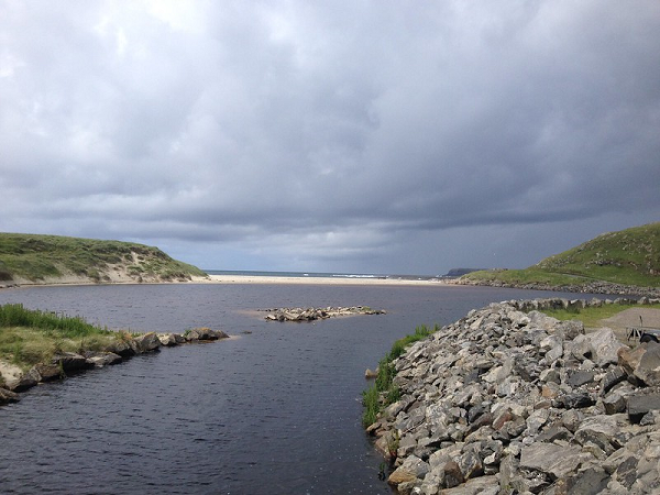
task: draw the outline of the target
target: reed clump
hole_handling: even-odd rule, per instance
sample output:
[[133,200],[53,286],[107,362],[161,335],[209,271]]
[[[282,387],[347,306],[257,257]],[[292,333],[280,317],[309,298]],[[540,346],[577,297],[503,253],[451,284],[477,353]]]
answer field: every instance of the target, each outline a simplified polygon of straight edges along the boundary
[[112,341],[123,339],[123,334],[90,324],[80,317],[71,317],[51,312],[27,309],[21,304],[7,304],[0,306],[0,359],[26,369],[37,363],[49,361],[54,354],[61,352],[72,352],[97,351],[107,347]]
[[425,338],[439,330],[437,323],[431,330],[425,325],[416,327],[415,332],[395,341],[390,351],[380,361],[378,367],[378,372],[374,384],[363,392],[363,404],[365,408],[362,419],[363,425],[367,427],[374,423],[382,410],[400,399],[401,393],[399,389],[393,382],[396,372],[394,361],[405,352],[406,348],[411,344]]

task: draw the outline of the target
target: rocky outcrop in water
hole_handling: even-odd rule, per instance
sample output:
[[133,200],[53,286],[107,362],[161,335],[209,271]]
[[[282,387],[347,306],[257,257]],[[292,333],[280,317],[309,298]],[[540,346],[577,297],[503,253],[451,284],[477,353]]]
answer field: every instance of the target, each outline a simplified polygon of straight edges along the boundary
[[224,331],[205,328],[187,330],[184,334],[167,333],[163,334],[151,332],[133,337],[129,339],[114,342],[102,351],[88,351],[80,353],[64,352],[55,354],[49,363],[39,363],[32,367],[29,371],[15,375],[0,375],[5,386],[0,388],[0,406],[13,402],[17,402],[21,397],[16,392],[22,392],[41,383],[60,379],[83,372],[88,369],[102,367],[117,364],[135,355],[159,351],[162,346],[168,347],[186,343],[195,343],[215,341],[229,337]]
[[582,324],[576,321],[561,322],[538,311],[546,307],[569,307],[590,302],[553,299],[541,301],[513,301],[490,305],[484,309],[471,311],[464,319],[444,327],[428,339],[414,344],[395,363],[397,374],[393,381],[400,391],[400,400],[388,406],[368,432],[376,437],[376,445],[394,464],[388,480],[400,493],[461,495],[530,494],[637,494],[660,493],[660,344],[648,343],[632,348],[618,341],[613,332],[605,328],[585,334]]
[[311,321],[336,317],[363,315],[374,315],[385,314],[384,310],[375,310],[369,307],[363,306],[354,306],[352,307],[338,307],[316,308],[283,308],[264,310],[268,312],[265,319],[271,321],[292,321],[296,322]]

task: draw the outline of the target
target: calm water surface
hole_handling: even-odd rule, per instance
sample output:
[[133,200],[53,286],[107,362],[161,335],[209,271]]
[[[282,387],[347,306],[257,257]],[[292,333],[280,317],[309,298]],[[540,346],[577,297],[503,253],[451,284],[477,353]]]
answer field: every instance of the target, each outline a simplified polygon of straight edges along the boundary
[[[33,389],[17,404],[0,409],[0,493],[137,494],[389,494],[388,486],[377,478],[381,460],[361,428],[361,392],[365,387],[364,370],[377,364],[395,339],[413,331],[418,324],[447,324],[464,316],[470,310],[500,300],[560,295],[556,293],[468,287],[402,287],[215,285],[155,285],[29,288],[0,290],[0,303],[21,302],[27,307],[78,315],[109,328],[142,331],[178,331],[198,326],[221,329],[240,338],[210,344],[185,346],[131,359],[125,363]],[[360,304],[388,310],[388,315],[345,318],[304,324],[265,322],[246,310],[291,306],[347,306]]]

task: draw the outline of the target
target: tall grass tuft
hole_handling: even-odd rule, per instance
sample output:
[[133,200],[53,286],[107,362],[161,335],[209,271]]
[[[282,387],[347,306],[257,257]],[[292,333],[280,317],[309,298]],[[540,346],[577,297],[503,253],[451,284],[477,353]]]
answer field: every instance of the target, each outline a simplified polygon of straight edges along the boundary
[[107,328],[103,329],[97,326],[90,324],[80,317],[70,317],[50,312],[46,312],[39,310],[31,310],[24,308],[22,304],[8,304],[0,306],[0,328],[19,327],[23,327],[48,331],[57,331],[63,338],[72,338],[83,337],[101,334],[107,334],[111,333]]
[[113,332],[101,327],[90,324],[79,317],[69,317],[50,312],[26,309],[20,304],[0,305],[0,360],[12,363],[27,371],[31,366],[40,362],[48,362],[56,353],[65,352],[78,352],[102,350],[116,340],[125,338],[126,333]]
[[393,383],[396,372],[394,361],[405,353],[406,348],[411,344],[423,339],[436,332],[441,328],[436,324],[432,330],[429,330],[426,325],[416,327],[415,332],[395,341],[390,351],[379,363],[377,376],[373,385],[363,392],[363,404],[365,408],[362,420],[364,426],[368,427],[376,421],[379,414],[384,408],[400,399],[401,393],[398,386]]

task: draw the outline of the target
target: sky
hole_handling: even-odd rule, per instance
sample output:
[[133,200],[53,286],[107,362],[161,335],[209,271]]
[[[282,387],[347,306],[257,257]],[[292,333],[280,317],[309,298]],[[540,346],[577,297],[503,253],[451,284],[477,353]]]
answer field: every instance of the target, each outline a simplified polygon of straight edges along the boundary
[[525,267],[601,234],[660,220],[660,3],[656,0],[489,0],[403,1],[383,0],[283,1],[143,0],[0,0],[0,231],[51,234],[130,241],[158,246],[174,257],[206,269],[438,275],[457,267]]

